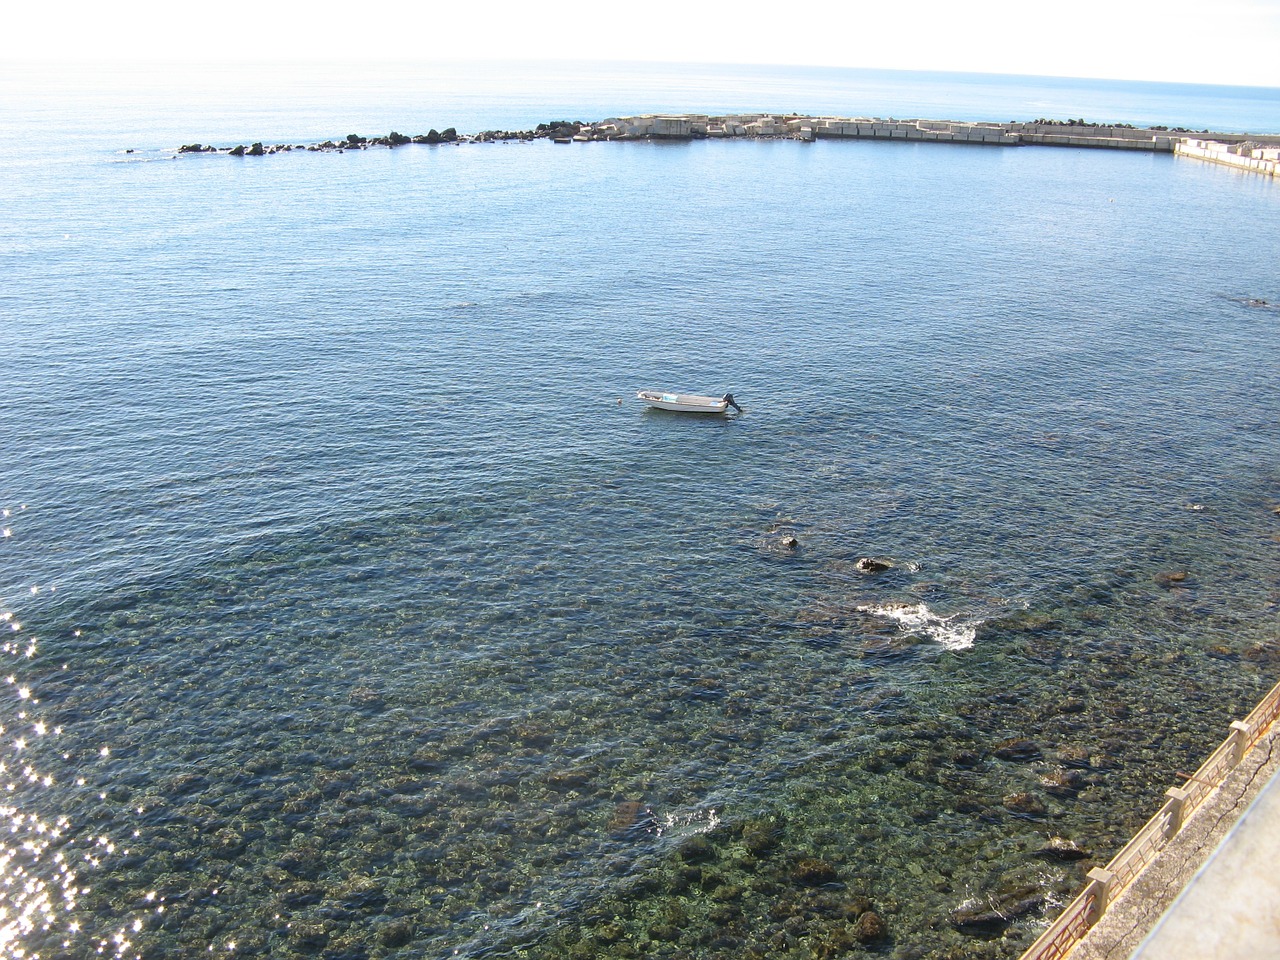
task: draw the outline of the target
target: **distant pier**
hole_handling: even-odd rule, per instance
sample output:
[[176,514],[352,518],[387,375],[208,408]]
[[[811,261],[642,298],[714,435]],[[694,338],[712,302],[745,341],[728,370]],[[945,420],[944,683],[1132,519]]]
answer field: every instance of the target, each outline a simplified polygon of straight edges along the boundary
[[725,115],[658,115],[610,119],[583,125],[570,140],[583,141],[623,139],[784,138],[806,141],[829,138],[851,138],[1003,146],[1029,145],[1167,152],[1215,162],[1275,177],[1280,169],[1280,135],[1255,136],[1175,129],[1044,121],[1000,123],[822,117],[763,114]]
[[861,139],[1006,147],[1041,146],[1123,150],[1178,154],[1272,177],[1280,175],[1280,134],[1248,135],[1171,128],[1093,124],[1083,120],[994,123],[938,120],[822,117],[791,114],[752,113],[717,116],[698,114],[632,116],[589,122],[552,121],[524,131],[485,131],[475,134],[458,134],[454,128],[411,137],[396,132],[370,139],[356,134],[315,144],[241,145],[228,148],[191,144],[180,147],[178,153],[218,153],[252,157],[296,150],[342,152],[419,144],[431,145],[523,141],[545,139],[564,144],[610,141],[724,139],[783,139],[809,142],[821,139]]

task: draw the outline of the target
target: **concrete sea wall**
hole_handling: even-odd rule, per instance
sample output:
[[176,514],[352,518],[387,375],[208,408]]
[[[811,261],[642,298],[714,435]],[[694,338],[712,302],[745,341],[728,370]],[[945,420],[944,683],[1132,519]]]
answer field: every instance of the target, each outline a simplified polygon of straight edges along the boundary
[[1280,147],[1258,145],[1250,143],[1227,143],[1213,140],[1183,139],[1176,144],[1176,154],[1191,157],[1273,177],[1280,176]]
[[690,114],[614,118],[582,125],[571,139],[580,142],[600,140],[728,138],[782,138],[806,141],[829,138],[881,139],[1000,146],[1028,145],[1166,152],[1211,161],[1275,177],[1280,163],[1280,135],[1253,137],[1236,134],[1202,132],[1192,137],[1189,131],[1073,123],[1003,123],[822,117],[766,114],[748,114],[717,116]]

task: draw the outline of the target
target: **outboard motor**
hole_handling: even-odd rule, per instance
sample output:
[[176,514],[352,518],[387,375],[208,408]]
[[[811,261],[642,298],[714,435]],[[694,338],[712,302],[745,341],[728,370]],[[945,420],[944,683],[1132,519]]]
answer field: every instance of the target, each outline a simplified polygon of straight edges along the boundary
[[743,410],[735,401],[732,394],[725,394],[722,398],[726,403],[740,413],[744,412]]

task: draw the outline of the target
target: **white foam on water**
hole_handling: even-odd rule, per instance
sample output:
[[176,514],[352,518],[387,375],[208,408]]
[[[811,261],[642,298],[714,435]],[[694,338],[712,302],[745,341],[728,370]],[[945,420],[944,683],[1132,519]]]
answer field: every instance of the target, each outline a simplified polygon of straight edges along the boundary
[[947,617],[940,616],[931,611],[926,604],[889,603],[860,605],[857,611],[895,621],[904,632],[922,634],[946,648],[954,650],[966,649],[974,645],[977,629],[983,621],[958,615]]
[[721,818],[714,807],[674,813],[665,813],[657,818],[656,836],[674,833],[678,835],[705,833],[715,830],[721,823]]

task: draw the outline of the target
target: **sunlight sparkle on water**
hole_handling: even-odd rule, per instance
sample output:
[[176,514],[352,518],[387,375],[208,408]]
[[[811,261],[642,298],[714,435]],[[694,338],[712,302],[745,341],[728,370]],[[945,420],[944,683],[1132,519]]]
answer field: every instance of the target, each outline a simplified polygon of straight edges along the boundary
[[[57,770],[42,769],[44,755],[36,748],[62,732],[62,727],[50,727],[39,711],[40,700],[32,686],[14,672],[2,678],[17,696],[9,702],[15,706],[0,719],[0,734],[16,734],[29,723],[27,735],[13,738],[14,751],[23,755],[23,762],[0,761],[0,795],[6,799],[0,805],[0,958],[39,957],[34,938],[56,928],[64,931],[63,949],[82,955],[89,951],[77,950],[76,938],[81,926],[70,918],[81,896],[88,893],[68,859],[69,845],[77,843],[66,815],[47,821],[31,811],[33,791],[54,789]],[[34,637],[23,644],[4,643],[2,652],[16,658],[30,659],[37,651]],[[14,632],[22,628],[12,613],[0,614]],[[49,759],[70,762],[70,755],[61,751],[50,755]],[[105,852],[110,853],[115,847],[108,842]],[[32,595],[41,592],[43,588],[32,588]]]

